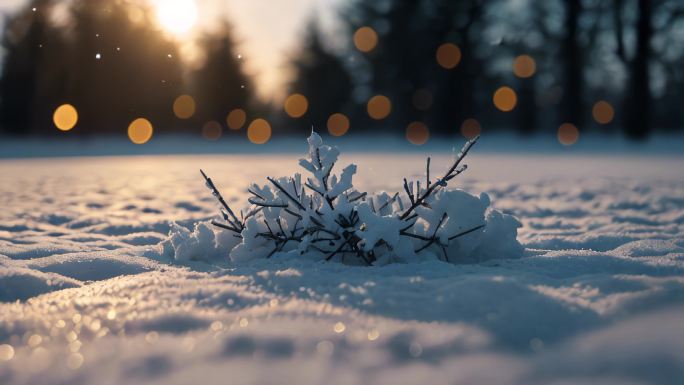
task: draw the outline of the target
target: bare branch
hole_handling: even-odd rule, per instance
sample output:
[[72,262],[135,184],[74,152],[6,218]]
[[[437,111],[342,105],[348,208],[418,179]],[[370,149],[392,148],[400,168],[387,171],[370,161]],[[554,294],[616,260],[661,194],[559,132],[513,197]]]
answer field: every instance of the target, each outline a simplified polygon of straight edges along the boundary
[[431,183],[430,176],[430,164],[431,158],[429,157],[427,157],[426,166],[426,188],[429,188]]
[[243,227],[242,223],[238,219],[234,213],[222,196],[219,191],[216,187],[211,179],[200,169],[200,171],[206,182],[207,186],[212,192],[213,194],[221,204],[227,211],[231,216],[234,222],[241,227]]
[[413,194],[409,187],[408,183],[406,178],[404,178],[404,186],[403,184],[406,193],[409,199],[412,204],[415,202],[415,199]]
[[447,239],[450,241],[452,240],[468,234],[481,229],[485,227],[485,224],[483,224],[473,228],[457,234],[450,237]]
[[384,203],[377,211],[379,212],[381,211],[390,204],[391,204],[395,201],[398,196],[399,193],[398,192],[394,194],[394,196]]
[[431,245],[438,240],[437,235],[438,230],[446,219],[447,217],[447,213],[445,212],[440,219],[434,230],[433,234],[429,239],[428,243],[423,246],[414,252],[416,252],[417,253],[425,249]]
[[437,187],[446,185],[446,182],[466,170],[463,168],[458,169],[459,165],[479,138],[479,136],[477,136],[467,142],[466,143],[457,157],[453,165],[448,170],[445,175],[434,184],[427,188],[425,192],[417,198],[407,210],[400,216],[400,219],[405,220],[413,211],[417,207],[423,203],[434,191]]
[[212,219],[211,224],[217,227],[223,228],[233,232],[240,235],[241,231],[234,227],[221,223],[220,223],[213,220]]
[[296,199],[289,193],[288,193],[284,187],[283,187],[274,179],[270,177],[266,178],[277,188],[282,192],[301,210],[305,210],[304,206]]
[[358,193],[360,194],[355,197],[347,199],[349,200],[347,201],[351,203],[364,198],[367,196],[367,192],[362,192],[364,193]]

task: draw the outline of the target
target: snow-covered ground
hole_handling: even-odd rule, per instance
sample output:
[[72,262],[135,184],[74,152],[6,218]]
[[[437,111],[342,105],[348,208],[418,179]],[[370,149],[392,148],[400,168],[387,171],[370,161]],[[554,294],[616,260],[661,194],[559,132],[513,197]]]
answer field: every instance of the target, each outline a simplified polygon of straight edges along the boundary
[[[684,155],[579,155],[479,153],[468,157],[470,169],[453,184],[473,193],[488,192],[495,207],[518,217],[523,224],[518,239],[526,247],[524,258],[495,260],[475,265],[453,265],[437,261],[376,267],[356,267],[291,258],[276,258],[232,266],[227,261],[214,265],[198,262],[176,263],[163,254],[159,244],[165,240],[173,219],[185,227],[214,216],[217,206],[198,173],[200,167],[209,173],[225,195],[243,202],[249,181],[290,174],[297,166],[297,155],[146,156],[0,160],[0,384],[285,384],[678,384],[684,374]],[[351,153],[342,158],[360,165],[356,185],[372,191],[401,189],[401,177],[423,172],[423,156],[416,152],[406,155]],[[434,170],[447,167],[449,155],[433,157]]]

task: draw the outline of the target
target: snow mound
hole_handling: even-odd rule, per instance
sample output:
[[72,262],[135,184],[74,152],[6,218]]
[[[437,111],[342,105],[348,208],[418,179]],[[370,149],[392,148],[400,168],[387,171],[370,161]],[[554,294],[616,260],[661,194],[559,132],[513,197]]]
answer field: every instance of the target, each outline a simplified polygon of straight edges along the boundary
[[431,178],[429,157],[423,180],[404,181],[405,196],[383,192],[372,194],[355,189],[352,181],[358,167],[351,163],[338,174],[332,172],[341,154],[336,147],[323,144],[321,137],[313,131],[308,140],[308,157],[298,163],[311,176],[305,177],[298,173],[291,177],[267,178],[270,183],[262,186],[253,183],[247,191],[252,195],[248,200],[251,205],[245,210],[236,211],[231,208],[211,179],[202,171],[206,184],[221,205],[222,222],[212,221],[213,225],[229,232],[233,237],[218,237],[205,222],[197,224],[192,232],[180,226],[173,226],[168,239],[163,245],[165,254],[171,255],[177,260],[211,260],[221,256],[223,248],[234,263],[293,254],[314,260],[335,260],[350,264],[383,265],[394,262],[412,262],[438,259],[453,263],[478,262],[493,259],[516,258],[521,256],[523,249],[517,239],[517,229],[522,225],[516,218],[490,207],[490,197],[483,193],[478,197],[461,190],[447,190],[448,182],[468,169],[462,161],[479,138],[468,141],[457,155],[444,175],[435,179]]

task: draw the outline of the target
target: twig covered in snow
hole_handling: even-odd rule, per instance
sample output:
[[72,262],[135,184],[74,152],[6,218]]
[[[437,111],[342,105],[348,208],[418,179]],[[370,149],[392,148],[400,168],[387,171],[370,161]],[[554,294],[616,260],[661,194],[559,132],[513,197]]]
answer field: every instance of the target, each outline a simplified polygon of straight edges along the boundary
[[308,140],[308,157],[299,161],[300,166],[311,175],[305,179],[298,173],[291,177],[267,178],[269,184],[262,186],[253,184],[248,188],[250,208],[239,218],[226,202],[210,178],[201,170],[208,187],[220,203],[223,222],[211,221],[216,226],[236,234],[240,241],[230,252],[231,259],[236,260],[264,257],[268,258],[278,253],[296,252],[329,261],[335,259],[349,263],[374,264],[432,256],[450,261],[450,254],[459,254],[459,250],[482,239],[489,219],[484,216],[490,200],[484,194],[479,198],[458,190],[446,190],[447,183],[466,170],[463,160],[478,139],[477,137],[467,142],[445,174],[434,182],[430,178],[431,159],[427,158],[425,182],[404,180],[403,187],[410,204],[406,208],[398,193],[391,194],[383,193],[372,195],[354,190],[352,180],[357,169],[353,164],[345,167],[339,175],[332,172],[339,156],[339,149],[324,144],[318,134],[313,131]]

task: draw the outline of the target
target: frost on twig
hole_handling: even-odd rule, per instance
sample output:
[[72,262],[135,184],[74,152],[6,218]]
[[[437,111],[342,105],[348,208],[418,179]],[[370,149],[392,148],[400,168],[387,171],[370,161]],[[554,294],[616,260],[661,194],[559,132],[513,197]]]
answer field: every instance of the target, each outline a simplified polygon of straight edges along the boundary
[[268,258],[281,253],[297,253],[321,260],[336,260],[351,264],[375,265],[392,262],[437,258],[450,262],[476,261],[485,259],[518,256],[523,249],[516,239],[519,222],[513,217],[489,208],[489,198],[485,193],[477,197],[460,190],[447,190],[448,183],[467,169],[463,160],[477,141],[477,137],[467,142],[444,174],[435,180],[431,179],[431,159],[427,159],[424,182],[403,180],[403,198],[399,193],[389,194],[384,192],[373,194],[356,190],[353,185],[353,177],[357,170],[355,164],[347,165],[338,175],[333,171],[339,156],[338,148],[323,144],[321,137],[314,131],[308,139],[308,155],[298,163],[306,172],[306,177],[299,173],[289,177],[268,177],[265,185],[252,184],[248,189],[250,205],[246,211],[236,211],[230,207],[211,179],[202,171],[206,184],[220,204],[222,221],[212,221],[213,225],[233,234],[240,242],[230,250],[230,258],[235,261],[257,258]]

